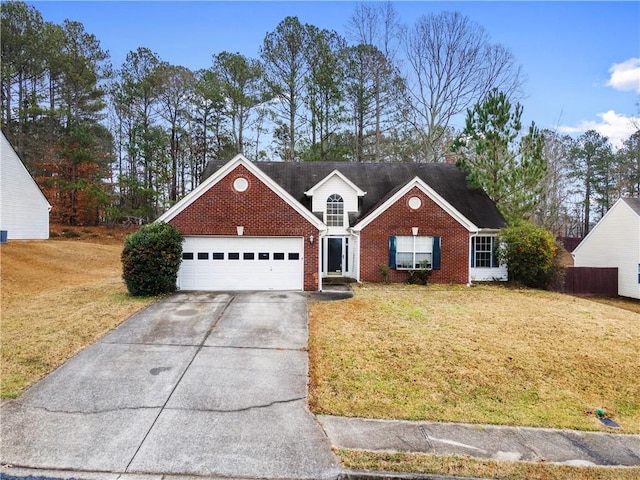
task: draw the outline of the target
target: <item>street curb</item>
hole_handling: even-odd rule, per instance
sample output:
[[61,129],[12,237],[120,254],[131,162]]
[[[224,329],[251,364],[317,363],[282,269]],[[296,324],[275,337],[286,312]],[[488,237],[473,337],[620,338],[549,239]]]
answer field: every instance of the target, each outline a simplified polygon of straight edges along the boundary
[[[138,473],[96,472],[40,469],[18,467],[14,468],[3,466],[0,470],[0,479],[12,480],[16,479],[25,480],[155,480],[232,480],[228,477],[208,476],[150,473]],[[481,478],[408,473],[356,470],[344,470],[335,477],[336,480],[487,480]],[[242,480],[246,477],[233,477],[233,480]]]
[[346,471],[338,476],[338,480],[455,480],[487,480],[477,477],[470,477],[448,476],[424,474],[417,474],[397,472],[365,471],[354,470],[352,471]]

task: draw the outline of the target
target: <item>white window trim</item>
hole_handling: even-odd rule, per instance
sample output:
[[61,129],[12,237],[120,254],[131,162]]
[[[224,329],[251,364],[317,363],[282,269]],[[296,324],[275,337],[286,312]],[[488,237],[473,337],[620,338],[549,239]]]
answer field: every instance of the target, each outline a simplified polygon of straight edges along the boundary
[[[338,194],[331,194],[327,199],[325,203],[325,224],[329,227],[344,227],[345,223],[344,215],[345,209],[344,200],[342,196]],[[342,211],[339,213],[334,213],[329,211],[329,205],[331,204],[337,206],[339,205]],[[331,201],[331,198],[340,199],[340,201]]]
[[[472,237],[472,259],[471,268],[482,269],[490,269],[501,268],[500,262],[497,258],[497,251],[498,243],[497,236],[493,235],[478,235]],[[478,253],[490,253],[490,266],[478,266]],[[481,239],[486,239],[486,238],[490,239],[490,251],[483,250],[479,251],[477,249],[477,242]]]
[[[396,266],[396,270],[433,270],[433,236],[396,236],[396,256],[395,260]],[[402,262],[399,261],[399,254],[411,253],[412,257],[411,263],[411,267],[400,266]],[[408,239],[411,238],[411,251],[407,250],[401,250],[401,239]],[[427,239],[428,245],[425,250],[418,250],[418,243]],[[420,255],[428,255],[428,260],[418,261],[417,256]],[[421,266],[416,267],[416,265],[422,265],[423,261],[428,261],[426,268]],[[402,248],[406,248],[404,245]]]

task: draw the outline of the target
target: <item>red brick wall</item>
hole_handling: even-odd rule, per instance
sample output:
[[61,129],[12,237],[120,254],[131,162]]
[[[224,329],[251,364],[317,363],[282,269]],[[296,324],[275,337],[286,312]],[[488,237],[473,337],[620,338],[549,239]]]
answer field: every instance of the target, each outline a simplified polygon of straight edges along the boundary
[[[237,235],[237,226],[244,226],[244,236],[295,236],[304,238],[304,290],[314,291],[318,289],[318,231],[315,227],[242,165],[239,166],[210,188],[169,222],[184,235],[210,235],[233,236]],[[248,180],[249,186],[245,192],[237,192],[233,187],[233,182],[238,176]],[[308,238],[314,235],[314,242],[310,243]]]
[[[418,235],[441,236],[441,270],[433,270],[429,281],[436,283],[467,283],[469,268],[469,232],[419,189],[415,187],[361,231],[360,274],[361,281],[370,282],[380,282],[384,280],[378,268],[381,263],[388,265],[389,243],[389,235],[412,235],[412,227],[419,227]],[[407,278],[407,271],[389,270],[389,280],[393,282],[404,282]],[[419,209],[413,211],[408,204],[409,198],[414,196],[419,197],[423,203]]]

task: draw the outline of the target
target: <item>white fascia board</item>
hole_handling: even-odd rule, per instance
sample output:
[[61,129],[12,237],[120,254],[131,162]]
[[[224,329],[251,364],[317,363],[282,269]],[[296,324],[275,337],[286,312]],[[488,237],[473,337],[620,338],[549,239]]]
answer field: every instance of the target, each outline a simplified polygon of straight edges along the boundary
[[342,180],[351,188],[355,191],[358,196],[363,196],[367,193],[363,191],[336,169],[315,185],[310,189],[303,193],[308,197],[312,196],[315,192],[321,186],[334,176],[338,176]]
[[313,225],[321,231],[326,229],[325,225],[314,215],[303,206],[285,190],[276,183],[254,164],[241,154],[239,154],[223,166],[209,177],[195,189],[163,214],[155,221],[160,222],[168,222],[192,204],[213,186],[225,177],[238,166],[242,165],[260,180]]
[[405,184],[402,188],[366,217],[360,222],[352,227],[354,231],[360,231],[373,221],[391,206],[394,204],[414,187],[418,188],[466,229],[471,232],[478,232],[479,228],[458,211],[434,190],[422,180],[418,177],[416,177]]

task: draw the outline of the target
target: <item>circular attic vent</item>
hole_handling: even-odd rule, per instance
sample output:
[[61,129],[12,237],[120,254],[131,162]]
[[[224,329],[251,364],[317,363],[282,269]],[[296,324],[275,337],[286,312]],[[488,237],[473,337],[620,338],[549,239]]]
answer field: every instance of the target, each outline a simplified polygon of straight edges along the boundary
[[422,203],[421,199],[418,197],[414,196],[409,199],[408,203],[409,207],[413,210],[416,210],[420,208]]
[[233,188],[238,192],[243,192],[247,190],[249,185],[248,180],[242,177],[239,177],[234,180],[233,184]]

